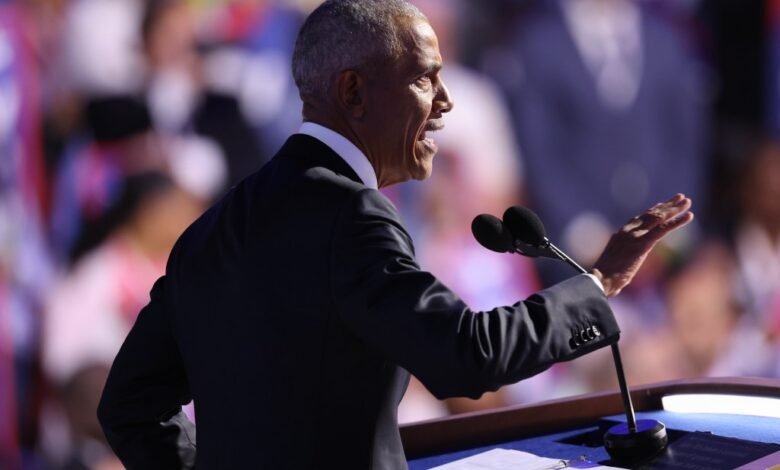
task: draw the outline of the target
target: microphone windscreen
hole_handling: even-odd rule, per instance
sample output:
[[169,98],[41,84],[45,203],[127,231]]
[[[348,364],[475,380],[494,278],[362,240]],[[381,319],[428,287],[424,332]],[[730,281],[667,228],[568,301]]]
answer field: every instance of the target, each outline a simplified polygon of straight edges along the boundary
[[513,239],[501,220],[494,216],[487,214],[479,214],[472,222],[471,226],[472,232],[476,240],[484,247],[490,250],[503,253],[503,252],[514,251]]
[[503,216],[503,222],[513,237],[518,240],[529,245],[538,246],[544,244],[546,238],[546,234],[544,226],[540,219],[534,212],[527,208],[519,206],[514,206],[507,209]]

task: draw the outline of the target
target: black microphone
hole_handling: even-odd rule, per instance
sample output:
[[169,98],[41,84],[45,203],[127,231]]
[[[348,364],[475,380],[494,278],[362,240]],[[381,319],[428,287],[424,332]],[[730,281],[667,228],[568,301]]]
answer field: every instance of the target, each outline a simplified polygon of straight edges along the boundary
[[538,216],[531,210],[525,207],[514,206],[507,209],[503,215],[503,221],[517,243],[517,247],[521,254],[532,257],[542,256],[562,260],[581,273],[588,272],[556,246],[547,238],[544,226]]
[[473,219],[471,226],[472,233],[476,240],[484,247],[492,251],[501,253],[508,252],[514,252],[514,248],[512,235],[501,220],[494,216],[489,214],[481,214]]
[[503,221],[516,239],[518,239],[527,244],[534,245],[544,245],[549,243],[543,224],[537,215],[531,210],[525,207],[519,206],[514,206],[507,209],[503,215]]
[[[503,223],[494,216],[483,214],[474,219],[472,223],[472,232],[479,243],[491,250],[501,252],[511,252],[530,257],[546,257],[562,260],[581,273],[588,272],[554,245],[547,237],[543,223],[532,210],[519,206],[512,206],[503,213]],[[604,437],[604,445],[609,454],[619,463],[638,463],[655,455],[667,447],[668,437],[664,424],[656,420],[636,420],[633,406],[627,384],[617,343],[612,343],[611,348],[627,421],[611,427]]]

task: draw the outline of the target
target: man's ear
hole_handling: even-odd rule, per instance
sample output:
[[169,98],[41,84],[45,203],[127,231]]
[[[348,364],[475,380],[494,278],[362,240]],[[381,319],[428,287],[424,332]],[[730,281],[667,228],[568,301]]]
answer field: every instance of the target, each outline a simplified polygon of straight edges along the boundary
[[339,74],[336,80],[336,98],[339,107],[350,116],[357,119],[361,119],[365,112],[366,98],[366,82],[363,76],[354,70],[345,70]]

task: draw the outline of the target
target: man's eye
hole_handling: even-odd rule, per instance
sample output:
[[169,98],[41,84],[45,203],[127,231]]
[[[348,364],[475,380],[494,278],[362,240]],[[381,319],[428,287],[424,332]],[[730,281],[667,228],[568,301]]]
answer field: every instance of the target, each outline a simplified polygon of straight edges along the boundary
[[426,86],[431,83],[431,79],[429,76],[425,75],[418,78],[415,81],[416,84],[422,86]]

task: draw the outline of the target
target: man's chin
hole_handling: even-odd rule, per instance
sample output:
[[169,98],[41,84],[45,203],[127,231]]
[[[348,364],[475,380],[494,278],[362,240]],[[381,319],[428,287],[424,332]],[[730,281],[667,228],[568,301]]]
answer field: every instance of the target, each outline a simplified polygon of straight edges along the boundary
[[428,178],[432,175],[432,161],[433,157],[432,156],[427,160],[419,163],[412,175],[412,178],[416,180],[424,180]]
[[418,146],[414,149],[413,158],[413,162],[414,166],[411,170],[413,179],[418,180],[424,180],[431,176],[432,173],[433,161],[438,149],[435,145],[431,146],[428,142],[418,141]]

